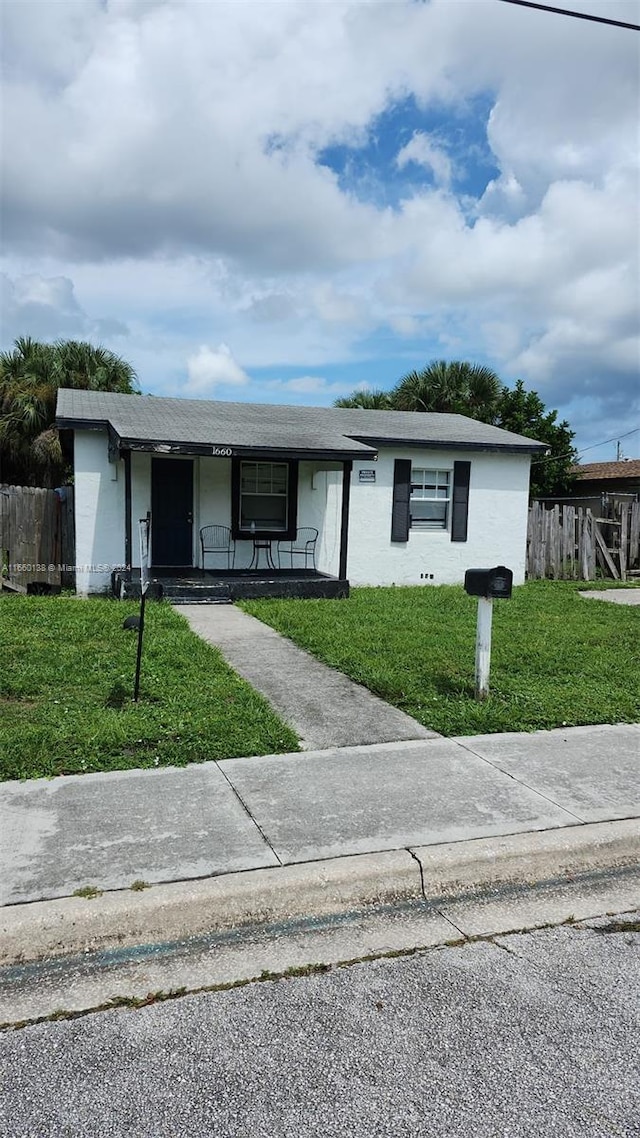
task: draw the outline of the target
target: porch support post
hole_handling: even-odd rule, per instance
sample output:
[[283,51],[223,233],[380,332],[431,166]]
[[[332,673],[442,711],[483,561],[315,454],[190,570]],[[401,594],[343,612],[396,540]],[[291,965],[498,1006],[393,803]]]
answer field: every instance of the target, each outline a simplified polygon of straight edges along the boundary
[[132,505],[131,457],[131,450],[123,450],[122,455],[124,466],[124,475],[125,483],[124,487],[125,497],[125,566],[129,571],[132,567],[132,519],[131,515]]
[[341,523],[339,567],[339,579],[343,580],[347,577],[348,533],[351,480],[351,475],[353,463],[352,460],[344,460],[343,465],[342,496]]

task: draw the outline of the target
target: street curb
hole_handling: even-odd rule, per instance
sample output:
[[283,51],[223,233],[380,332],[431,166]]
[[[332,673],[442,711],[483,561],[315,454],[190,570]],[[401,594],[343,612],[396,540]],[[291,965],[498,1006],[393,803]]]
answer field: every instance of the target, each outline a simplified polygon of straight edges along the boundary
[[450,901],[480,893],[561,881],[566,882],[580,877],[593,876],[617,869],[640,867],[640,822],[636,818],[585,824],[532,833],[521,833],[504,837],[473,839],[451,845],[412,847],[412,854],[420,861],[425,899]]
[[309,920],[413,902],[431,907],[473,897],[491,896],[503,889],[525,888],[540,882],[566,882],[636,866],[640,863],[640,829],[636,819],[588,824],[553,830],[346,857],[274,868],[259,869],[200,880],[157,885],[141,892],[115,891],[89,899],[74,897],[4,907],[0,911],[0,967],[136,945],[174,942],[197,936],[254,928],[302,918]]
[[147,943],[168,942],[250,926],[254,927],[281,921],[422,899],[419,864],[406,849],[272,868],[262,868],[197,880],[155,885],[141,892],[113,891],[88,900],[74,897],[11,906],[0,909],[0,966],[72,954]]

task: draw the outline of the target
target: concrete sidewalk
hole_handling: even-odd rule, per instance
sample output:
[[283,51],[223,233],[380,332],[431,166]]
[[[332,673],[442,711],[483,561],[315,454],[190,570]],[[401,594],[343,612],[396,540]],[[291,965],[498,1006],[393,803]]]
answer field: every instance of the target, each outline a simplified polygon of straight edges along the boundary
[[277,756],[228,760],[186,767],[77,776],[0,784],[0,857],[3,868],[0,903],[4,905],[64,897],[91,884],[101,890],[128,890],[136,880],[151,883],[179,881],[386,851],[392,851],[640,817],[640,725],[571,728],[544,732],[445,739],[440,737]]

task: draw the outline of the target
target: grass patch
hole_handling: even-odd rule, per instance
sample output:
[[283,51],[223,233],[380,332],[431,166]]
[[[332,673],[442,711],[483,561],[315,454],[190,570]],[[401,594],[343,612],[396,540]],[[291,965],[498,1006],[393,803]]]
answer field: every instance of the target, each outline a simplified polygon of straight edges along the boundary
[[87,885],[76,889],[71,896],[87,899],[87,900],[94,899],[102,895],[102,891],[96,885]]
[[348,600],[265,600],[244,602],[241,607],[430,728],[446,735],[525,731],[573,725],[640,721],[640,609],[579,598],[578,591],[592,586],[583,583],[536,581],[515,589],[512,600],[494,603],[490,698],[480,704],[473,699],[475,638],[477,603],[459,587],[356,588]]
[[0,679],[0,780],[189,763],[239,756],[297,751],[298,739],[276,716],[264,699],[226,665],[218,651],[195,636],[182,617],[167,604],[147,604],[139,704],[132,701],[138,633],[122,630],[123,618],[139,611],[136,604],[101,599],[83,600],[73,597],[37,597],[5,596],[0,601],[2,664]]

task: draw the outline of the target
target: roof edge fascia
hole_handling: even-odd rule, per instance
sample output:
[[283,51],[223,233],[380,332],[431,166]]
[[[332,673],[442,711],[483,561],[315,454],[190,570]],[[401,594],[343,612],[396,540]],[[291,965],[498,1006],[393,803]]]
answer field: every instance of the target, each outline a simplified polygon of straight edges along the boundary
[[546,444],[533,441],[527,444],[475,442],[465,441],[450,441],[423,439],[407,440],[407,438],[379,438],[351,435],[355,440],[364,442],[379,448],[392,447],[438,449],[444,450],[489,451],[512,453],[536,453],[545,452],[549,449]]

